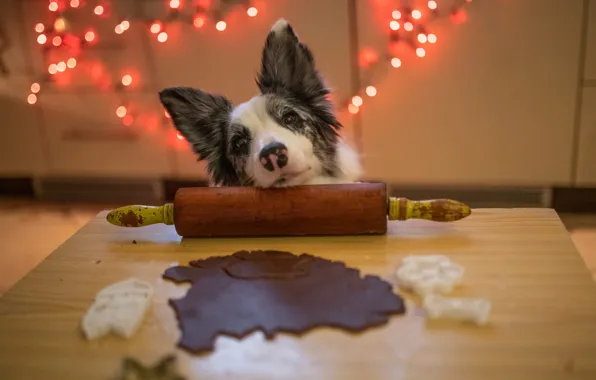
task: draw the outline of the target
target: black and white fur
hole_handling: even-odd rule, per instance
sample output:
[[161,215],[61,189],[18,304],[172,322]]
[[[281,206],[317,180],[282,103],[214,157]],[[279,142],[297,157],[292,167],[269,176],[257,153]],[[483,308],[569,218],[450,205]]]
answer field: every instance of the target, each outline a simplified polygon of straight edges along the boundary
[[199,158],[207,162],[207,169],[212,186],[243,186],[272,187],[356,182],[361,171],[358,155],[338,135],[342,126],[333,112],[328,90],[315,66],[314,58],[309,48],[301,42],[288,22],[280,18],[268,34],[262,53],[261,69],[256,81],[261,94],[235,107],[224,97],[188,87],[174,87],[165,89],[159,93],[160,100],[170,115],[177,130],[183,135]]

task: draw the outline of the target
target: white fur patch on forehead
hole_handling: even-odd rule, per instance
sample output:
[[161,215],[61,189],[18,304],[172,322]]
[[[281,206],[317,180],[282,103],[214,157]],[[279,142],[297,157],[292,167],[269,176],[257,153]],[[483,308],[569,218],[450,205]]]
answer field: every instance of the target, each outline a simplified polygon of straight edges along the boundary
[[281,18],[276,21],[276,22],[272,27],[271,31],[277,34],[278,33],[280,33],[284,31],[288,25],[288,21],[282,18]]
[[231,112],[231,122],[240,124],[251,130],[257,130],[262,126],[273,121],[267,111],[265,96],[256,96],[238,106]]

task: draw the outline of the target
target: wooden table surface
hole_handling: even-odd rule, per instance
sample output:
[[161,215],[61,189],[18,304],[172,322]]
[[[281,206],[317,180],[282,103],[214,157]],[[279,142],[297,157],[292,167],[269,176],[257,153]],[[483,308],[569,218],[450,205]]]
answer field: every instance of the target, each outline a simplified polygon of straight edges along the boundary
[[[300,238],[218,239],[193,240],[179,238],[172,227],[154,226],[137,229],[119,228],[106,223],[104,211],[64,244],[0,299],[0,380],[108,379],[118,373],[122,358],[129,354],[148,364],[171,352],[178,356],[180,372],[190,379],[336,379],[505,380],[596,379],[596,286],[556,213],[547,209],[476,209],[468,219],[448,224],[421,221],[391,222],[388,236]],[[377,274],[393,282],[393,273],[403,255],[437,253],[446,254],[466,268],[464,284],[453,296],[488,297],[493,304],[490,327],[475,327],[444,321],[428,322],[414,298],[407,298],[408,315],[393,317],[387,325],[356,335],[322,327],[300,337],[281,334],[267,343],[259,331],[240,341],[226,337],[217,338],[215,353],[196,358],[175,347],[179,334],[174,313],[166,300],[183,296],[187,288],[161,279],[162,272],[170,266],[213,255],[225,255],[241,249],[274,249],[309,253],[344,262],[367,273]],[[110,336],[94,342],[85,341],[80,331],[80,321],[98,291],[105,286],[134,276],[152,283],[156,292],[154,303],[138,333],[129,341]]]

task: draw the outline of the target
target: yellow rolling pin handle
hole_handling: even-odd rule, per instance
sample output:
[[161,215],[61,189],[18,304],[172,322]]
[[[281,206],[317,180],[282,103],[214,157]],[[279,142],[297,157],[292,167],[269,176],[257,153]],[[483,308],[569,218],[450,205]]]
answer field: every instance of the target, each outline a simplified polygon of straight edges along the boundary
[[134,205],[121,207],[110,211],[106,217],[106,220],[113,225],[124,227],[140,227],[157,224],[174,225],[174,207],[172,203],[169,203],[162,206],[150,206]]
[[439,222],[451,222],[463,219],[471,214],[470,207],[460,202],[448,199],[425,200],[421,201],[414,201],[404,198],[399,198],[389,197],[389,211],[388,220],[395,220],[421,219]]

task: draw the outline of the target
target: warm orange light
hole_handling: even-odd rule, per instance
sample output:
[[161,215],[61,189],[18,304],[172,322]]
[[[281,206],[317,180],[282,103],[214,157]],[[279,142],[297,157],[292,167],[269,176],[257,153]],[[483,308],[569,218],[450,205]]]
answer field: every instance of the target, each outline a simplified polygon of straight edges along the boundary
[[417,38],[420,43],[426,43],[427,41],[427,36],[421,33],[419,33]]
[[77,62],[75,58],[69,58],[67,61],[67,66],[72,69],[72,68],[76,67]]
[[159,42],[163,43],[163,42],[167,41],[168,37],[168,34],[165,32],[160,32],[157,38]]
[[205,20],[203,16],[197,15],[193,17],[193,23],[194,27],[199,28],[203,27],[205,22]]
[[400,25],[398,21],[392,20],[390,23],[390,28],[395,31],[396,29],[397,31],[400,27]]
[[157,22],[155,22],[151,25],[150,29],[151,33],[156,34],[157,34],[161,31],[162,27],[161,23]]
[[432,34],[428,34],[427,38],[428,42],[432,44],[437,42],[437,38],[436,35],[431,33]]
[[412,31],[413,29],[413,24],[411,22],[408,22],[404,23],[404,29],[407,31]]
[[179,132],[177,132],[176,135],[177,139],[180,140],[184,140],[184,136],[181,136],[183,135]]
[[65,31],[66,27],[66,21],[62,18],[57,18],[54,23],[54,28],[57,32],[61,32]]
[[35,30],[37,33],[41,33],[45,30],[45,26],[41,23],[37,23],[35,27]]
[[395,68],[399,68],[402,64],[401,60],[398,58],[392,58],[391,61],[391,65]]
[[58,71],[60,72],[64,72],[66,69],[66,63],[62,61],[60,62],[56,65]]
[[129,126],[133,124],[134,120],[135,119],[131,116],[133,115],[126,115],[122,120],[122,121],[125,126]]
[[34,94],[30,94],[27,99],[28,103],[32,105],[36,103],[37,101],[37,96]]
[[459,9],[452,13],[451,18],[452,16],[452,21],[456,24],[460,24],[465,22],[466,20],[467,22],[467,14],[464,9]]
[[80,1],[78,0],[71,0],[70,2],[70,6],[73,8],[77,8],[80,4]]
[[54,1],[52,1],[51,3],[50,1],[49,7],[48,7],[50,11],[55,12],[58,10],[58,3]]
[[432,0],[431,0],[429,1],[428,2],[428,8],[432,10],[433,10],[437,9],[437,5],[436,1]]
[[412,18],[413,18],[417,20],[418,20],[422,17],[422,13],[418,10],[414,10],[411,12]]
[[359,96],[354,96],[352,99],[352,104],[358,107],[362,106],[363,102],[363,99]]
[[178,0],[171,0],[169,3],[170,8],[174,9],[178,9],[180,6],[180,1]]
[[392,13],[392,17],[397,20],[399,20],[401,17],[402,16],[400,11],[396,10],[395,9]]
[[37,93],[40,91],[40,84],[38,83],[33,83],[30,88],[32,93],[36,94]]
[[416,54],[417,56],[422,58],[423,57],[426,55],[426,52],[424,48],[419,47],[419,48],[416,49]]
[[377,93],[377,89],[373,86],[370,86],[366,87],[366,94],[371,97],[374,97]]
[[125,20],[123,21],[122,21],[120,25],[123,31],[125,31],[129,29],[130,27],[130,22],[126,20]]
[[253,7],[251,7],[247,9],[247,15],[251,17],[255,17],[258,13],[258,12],[257,8]]
[[97,15],[102,15],[104,12],[104,7],[101,5],[99,5],[94,8],[94,13]]
[[132,82],[132,76],[128,74],[127,74],[123,76],[121,81],[124,86],[129,86]]
[[57,65],[55,64],[51,64],[48,69],[48,72],[53,75],[57,73],[58,72],[57,67]]
[[95,38],[95,33],[93,31],[89,31],[85,33],[85,40],[88,42],[92,42]]
[[119,106],[116,111],[116,115],[120,118],[122,118],[126,116],[127,112],[127,110],[125,106]]
[[122,34],[124,31],[121,25],[120,24],[116,26],[114,30],[116,34]]
[[354,105],[355,104],[349,104],[348,107],[348,111],[353,114],[357,114],[359,111],[359,107]]
[[62,44],[62,38],[59,36],[55,36],[52,41],[52,43],[53,45],[58,47],[59,46]]
[[216,25],[216,29],[219,31],[224,31],[226,29],[227,25],[225,21],[218,21]]
[[47,41],[47,36],[46,38],[45,34],[40,34],[37,39],[37,42],[41,45],[45,44]]
[[171,117],[167,110],[164,110],[165,117],[169,119],[171,119]]

